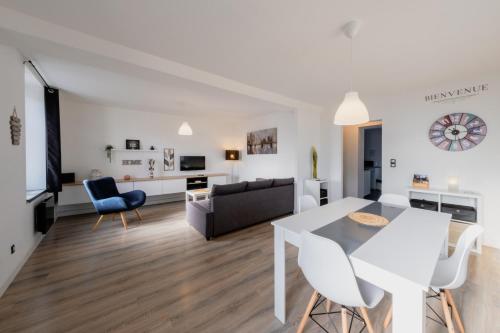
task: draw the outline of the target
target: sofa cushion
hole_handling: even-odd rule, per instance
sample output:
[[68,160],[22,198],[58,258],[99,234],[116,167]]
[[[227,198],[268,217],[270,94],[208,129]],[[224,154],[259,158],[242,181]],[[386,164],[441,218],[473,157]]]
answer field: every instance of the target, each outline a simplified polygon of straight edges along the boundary
[[244,181],[239,183],[222,185],[213,185],[212,189],[211,194],[212,197],[237,193],[245,191],[247,187],[248,182]]
[[247,189],[247,191],[257,190],[262,189],[269,188],[272,186],[273,180],[271,179],[267,180],[260,180],[256,181],[248,182]]
[[287,178],[275,179],[274,178],[272,186],[275,187],[281,186],[290,185],[294,183],[294,179],[292,176],[291,178]]

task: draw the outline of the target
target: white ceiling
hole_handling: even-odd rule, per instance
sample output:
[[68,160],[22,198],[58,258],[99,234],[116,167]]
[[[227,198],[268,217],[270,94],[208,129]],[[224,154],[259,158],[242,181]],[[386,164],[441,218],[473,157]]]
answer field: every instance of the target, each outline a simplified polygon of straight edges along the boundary
[[376,93],[397,91],[455,79],[461,79],[492,71],[500,71],[500,1],[440,0],[403,1],[399,0],[361,1],[323,0],[216,0],[210,1],[188,0],[42,0],[0,0],[2,5],[69,28],[267,90],[319,105],[329,105],[340,98],[348,87],[349,69],[349,42],[340,32],[340,27],[352,18],[359,18],[365,23],[355,43],[355,88],[362,93]]
[[272,112],[290,111],[287,108],[194,82],[167,75],[159,77],[150,77],[146,79],[138,76],[111,71],[97,67],[85,65],[53,57],[37,54],[32,58],[36,59],[35,65],[43,70],[45,79],[54,87],[63,87],[65,91],[85,101],[106,105],[142,111],[162,112],[175,115],[214,116],[227,116],[238,117],[255,116]]

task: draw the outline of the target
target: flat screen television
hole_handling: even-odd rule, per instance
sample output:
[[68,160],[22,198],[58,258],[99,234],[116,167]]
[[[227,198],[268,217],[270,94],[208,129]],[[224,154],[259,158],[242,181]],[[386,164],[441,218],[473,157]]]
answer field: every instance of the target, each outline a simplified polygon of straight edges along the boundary
[[205,170],[205,156],[180,156],[180,170],[183,171]]

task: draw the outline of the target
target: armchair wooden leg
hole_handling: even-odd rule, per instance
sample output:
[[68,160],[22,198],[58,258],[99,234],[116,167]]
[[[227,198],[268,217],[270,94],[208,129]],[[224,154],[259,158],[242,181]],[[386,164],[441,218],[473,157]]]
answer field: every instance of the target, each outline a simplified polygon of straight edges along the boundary
[[342,306],[341,313],[342,331],[342,333],[348,333],[349,329],[347,317],[347,310],[343,307]]
[[318,293],[315,289],[306,308],[306,309],[301,321],[297,330],[297,333],[302,333],[304,330],[306,324],[309,317],[309,313],[311,312],[313,307],[317,300],[318,297]]
[[392,318],[393,310],[392,312],[393,308],[392,305],[391,305],[387,313],[383,324],[385,330],[388,327],[391,322]]
[[461,333],[465,333],[465,330],[459,313],[455,303],[452,295],[450,291],[446,289],[444,292],[447,298],[448,303],[451,305],[452,312],[456,322],[459,330]]
[[125,212],[120,212],[121,219],[125,229],[127,230],[128,227],[127,220]]
[[446,295],[444,291],[441,291],[440,294],[441,301],[445,317],[448,330],[449,333],[453,333],[455,332],[453,324],[451,317],[451,315],[448,308],[448,303]]
[[106,216],[104,215],[100,215],[99,219],[98,220],[93,227],[92,230],[95,231],[104,218]]
[[362,316],[365,321],[367,329],[369,333],[374,333],[374,329],[369,317],[367,311],[365,307],[360,307],[359,309],[361,312]]
[[140,222],[141,220],[142,222],[143,218],[138,209],[135,209],[135,212]]

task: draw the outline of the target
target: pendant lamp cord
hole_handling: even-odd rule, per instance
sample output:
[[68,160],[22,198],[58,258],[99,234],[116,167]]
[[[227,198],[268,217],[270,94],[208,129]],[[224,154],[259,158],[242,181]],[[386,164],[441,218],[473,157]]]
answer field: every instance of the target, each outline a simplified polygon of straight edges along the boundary
[[353,37],[351,37],[350,40],[350,65],[351,69],[350,84],[350,91],[353,91]]

